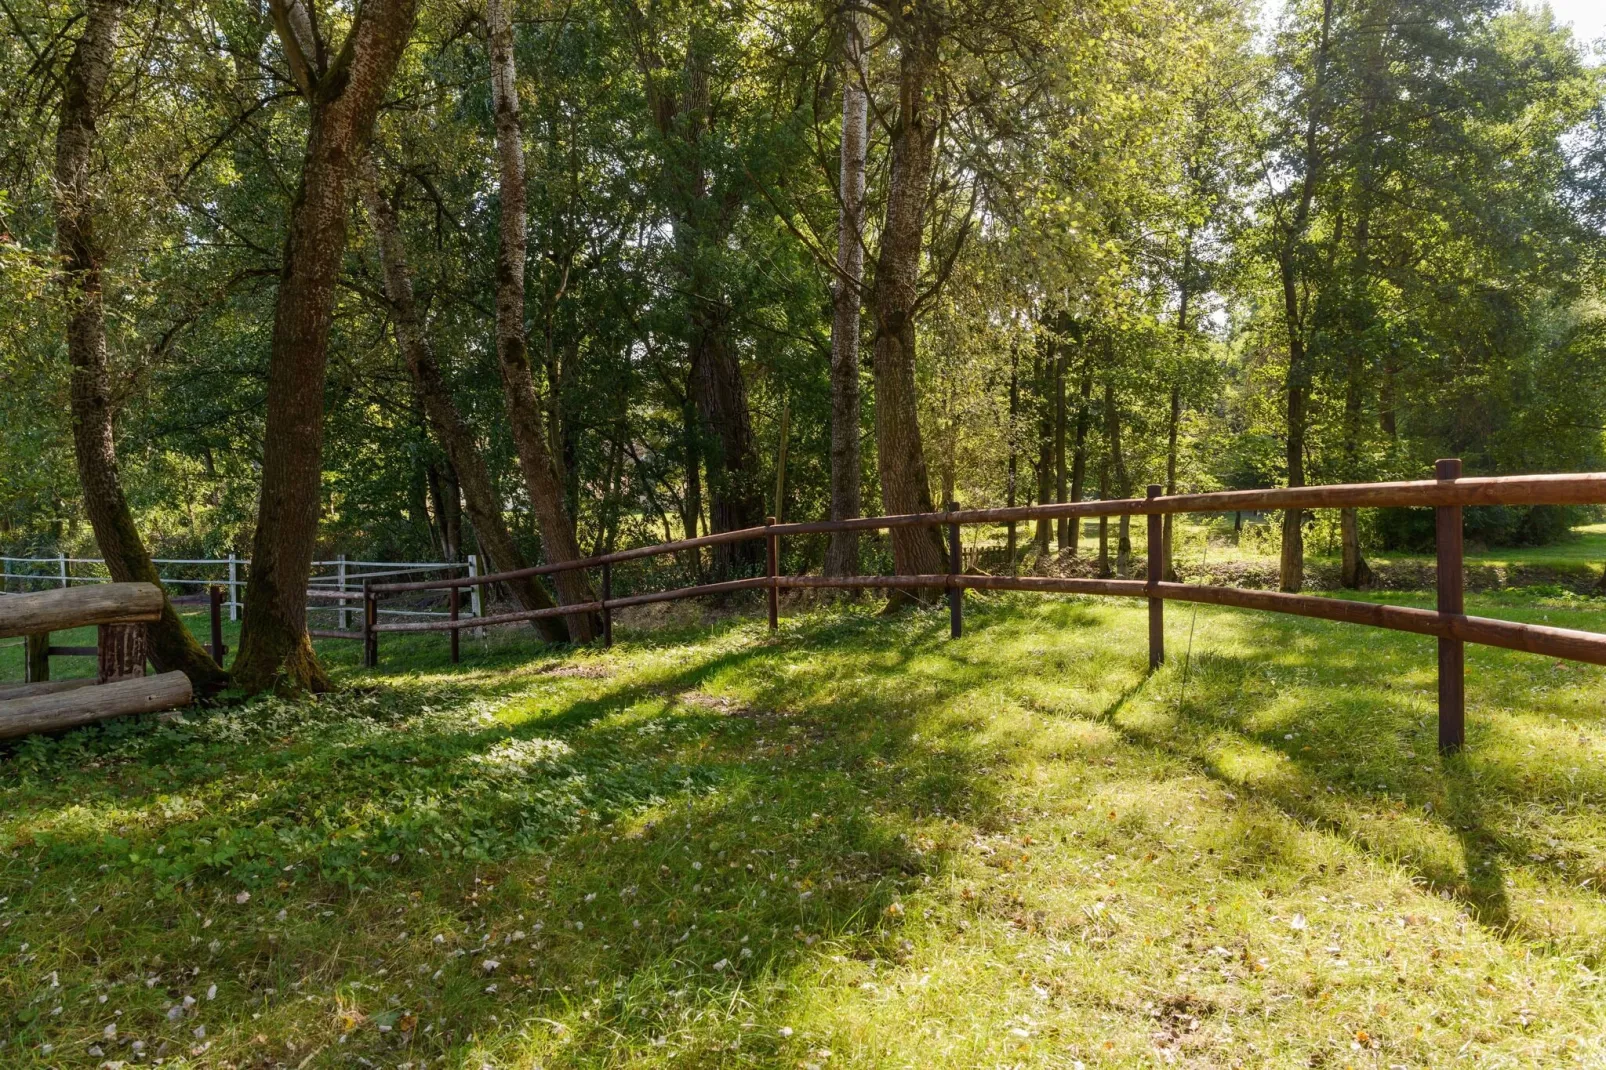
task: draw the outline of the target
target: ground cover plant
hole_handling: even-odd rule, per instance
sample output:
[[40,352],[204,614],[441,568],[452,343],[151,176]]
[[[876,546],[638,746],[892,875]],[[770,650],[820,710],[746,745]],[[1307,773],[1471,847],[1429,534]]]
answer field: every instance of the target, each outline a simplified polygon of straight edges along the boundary
[[[775,637],[750,617],[622,638],[614,650],[541,653],[519,632],[465,644],[466,664],[449,667],[437,636],[391,643],[379,672],[359,671],[350,644],[324,651],[344,689],[320,700],[265,700],[9,744],[0,764],[0,1065],[237,1067],[882,1066],[1274,1066],[1599,1065],[1606,1018],[1598,977],[1606,941],[1602,670],[1471,647],[1468,753],[1445,762],[1435,754],[1433,644],[1414,636],[1201,607],[1170,608],[1171,663],[1146,677],[1142,608],[1122,601],[972,597],[965,639],[949,642],[940,612],[881,619],[866,606],[791,612]],[[1470,612],[1606,629],[1599,602],[1500,595],[1471,598]]]

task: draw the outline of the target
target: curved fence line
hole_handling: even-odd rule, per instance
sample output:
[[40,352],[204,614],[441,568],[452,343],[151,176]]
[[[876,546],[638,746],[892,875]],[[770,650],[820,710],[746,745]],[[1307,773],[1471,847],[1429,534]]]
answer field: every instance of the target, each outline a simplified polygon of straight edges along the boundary
[[[1448,753],[1464,745],[1464,644],[1468,642],[1606,665],[1606,635],[1470,616],[1463,613],[1463,511],[1464,506],[1606,504],[1606,473],[1461,478],[1459,459],[1437,461],[1434,479],[1175,495],[1163,495],[1159,485],[1149,485],[1146,498],[965,510],[952,503],[946,510],[918,514],[766,525],[501,573],[440,580],[364,584],[362,633],[347,633],[364,641],[364,664],[376,666],[380,633],[449,631],[455,663],[460,629],[550,617],[601,614],[605,642],[611,642],[612,611],[629,606],[751,589],[767,590],[770,628],[777,628],[781,589],[826,588],[944,591],[949,604],[951,636],[962,635],[964,590],[1008,590],[1144,598],[1148,604],[1150,669],[1164,662],[1164,602],[1174,600],[1268,611],[1421,634],[1439,641],[1439,746]],[[1353,507],[1432,507],[1436,511],[1437,602],[1434,610],[1274,592],[1161,581],[1162,525],[1149,523],[1146,580],[963,575],[959,528],[968,525],[1086,517]],[[779,543],[783,537],[912,527],[947,529],[947,574],[836,577],[779,575]],[[767,575],[619,598],[612,595],[611,571],[614,564],[753,539],[766,540]],[[460,590],[509,580],[600,568],[602,595],[585,603],[464,620],[457,613]],[[448,590],[452,607],[448,621],[380,624],[378,602],[382,596],[428,590]]]

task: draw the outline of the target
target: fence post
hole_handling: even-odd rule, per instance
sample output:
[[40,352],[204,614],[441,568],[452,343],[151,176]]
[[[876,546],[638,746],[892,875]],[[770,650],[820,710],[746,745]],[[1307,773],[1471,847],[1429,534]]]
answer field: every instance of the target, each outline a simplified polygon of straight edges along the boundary
[[[778,537],[772,533],[766,535],[767,575],[770,581],[768,588],[768,607],[769,629],[773,632],[778,630]],[[776,522],[775,517],[766,517],[765,523],[766,527],[773,527]]]
[[[1465,741],[1465,707],[1464,644],[1461,640],[1440,638],[1438,644],[1439,749],[1442,753],[1449,754],[1461,750]],[[1440,506],[1436,508],[1437,609],[1440,614],[1462,614],[1464,610],[1463,541],[1463,519],[1461,506]],[[1460,458],[1436,460],[1435,479],[1442,481],[1454,481],[1460,477],[1462,468]]]
[[[963,629],[963,589],[957,584],[957,578],[962,571],[962,554],[960,528],[958,522],[952,521],[948,524],[948,597],[950,613],[950,634],[953,639],[961,638]],[[958,512],[958,502],[949,501],[946,506],[950,513]]]
[[212,584],[209,588],[209,607],[211,642],[211,653],[214,661],[221,666],[226,653],[222,640],[221,612],[223,597],[223,588]]
[[229,568],[228,581],[229,603],[229,618],[232,623],[239,620],[238,577],[238,561],[236,553],[231,551],[228,558]]
[[69,586],[68,579],[69,576],[67,560],[64,553],[58,553],[60,577],[60,587],[65,588]]
[[50,632],[29,633],[25,638],[25,664],[24,683],[40,683],[50,680],[49,659]]
[[602,566],[601,588],[603,635],[605,647],[612,647],[612,630],[611,609],[608,603],[612,597],[611,574],[611,563],[605,561]]
[[[459,620],[460,612],[460,588],[454,586],[449,589],[449,618],[454,624]],[[460,629],[454,626],[450,631],[450,663],[457,664],[460,660]]]
[[[1146,515],[1147,542],[1146,584],[1150,593],[1148,601],[1149,647],[1149,663],[1151,671],[1159,668],[1164,662],[1164,600],[1158,596],[1158,587],[1163,569],[1163,522],[1160,514],[1150,513]],[[1163,494],[1163,486],[1151,483],[1147,488],[1147,498],[1152,500]]]
[[374,626],[377,621],[377,608],[371,580],[365,579],[363,583],[363,622],[362,639],[364,668],[377,668],[377,634],[374,630]]
[[[342,553],[338,555],[336,564],[337,572],[338,589],[341,594],[347,593],[347,555]],[[349,630],[349,612],[346,602],[342,600],[339,604],[338,621],[338,629],[343,630]]]
[[[482,588],[478,585],[471,587],[471,615],[477,619],[483,616],[482,607]],[[468,577],[472,579],[478,577],[477,555],[471,553],[467,558]]]

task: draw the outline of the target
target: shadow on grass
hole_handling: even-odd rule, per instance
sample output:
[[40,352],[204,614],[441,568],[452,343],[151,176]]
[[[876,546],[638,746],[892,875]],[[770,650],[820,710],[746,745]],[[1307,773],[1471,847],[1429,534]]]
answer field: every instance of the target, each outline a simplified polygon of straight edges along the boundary
[[[1523,807],[1553,810],[1606,790],[1606,770],[1536,777],[1533,762],[1514,759],[1493,714],[1511,714],[1493,701],[1533,696],[1557,671],[1549,660],[1478,649],[1469,672],[1471,745],[1465,753],[1442,759],[1436,752],[1434,647],[1430,641],[1388,633],[1357,629],[1244,613],[1216,617],[1233,633],[1226,650],[1194,650],[1186,683],[1174,665],[1142,688],[1123,693],[1104,715],[1128,743],[1179,758],[1232,790],[1247,794],[1303,824],[1320,828],[1413,875],[1413,883],[1460,901],[1477,923],[1501,937],[1515,931],[1542,944],[1555,943],[1554,934],[1526,926],[1514,912],[1507,890],[1509,873],[1520,867],[1540,881],[1568,880],[1566,871],[1529,865],[1536,860],[1567,864],[1568,852],[1517,811]],[[1457,845],[1453,853],[1432,848],[1442,835]],[[1589,947],[1582,958],[1592,963],[1602,958],[1602,948]],[[1147,707],[1143,715],[1125,715],[1135,704]],[[1602,711],[1590,710],[1581,719],[1598,721]]]
[[[0,769],[15,775],[0,882],[24,910],[36,888],[54,884],[107,909],[46,927],[73,928],[90,957],[60,971],[69,992],[97,976],[143,970],[158,947],[180,979],[121,1009],[121,1037],[148,1036],[148,1051],[176,1032],[160,1003],[180,998],[184,974],[234,962],[230,1025],[212,1024],[212,1044],[240,1048],[276,1017],[300,1034],[350,1033],[350,1056],[456,1058],[479,1045],[514,1043],[500,1022],[527,1022],[523,1040],[556,1061],[586,1048],[651,1051],[698,1066],[744,1044],[749,1052],[780,1043],[743,1030],[751,1014],[783,1015],[789,975],[825,944],[868,960],[899,960],[898,889],[942,870],[943,854],[913,846],[902,832],[908,821],[947,813],[985,822],[999,790],[962,741],[920,737],[921,712],[986,687],[951,670],[934,614],[888,622],[850,617],[769,639],[741,621],[696,633],[702,645],[684,658],[667,637],[625,645],[618,660],[650,663],[623,676],[542,674],[561,660],[500,653],[443,678],[366,675],[375,684],[316,703],[266,702],[193,716],[187,725],[114,724],[0,751]],[[289,997],[292,990],[337,990],[345,1017],[309,1029],[293,1020],[318,1013]],[[206,906],[155,927],[135,904],[147,894]],[[7,1021],[19,1044],[39,1043],[72,1025],[71,1019]],[[825,662],[807,655],[819,643],[850,645],[854,655]],[[683,1027],[722,1006],[731,1020],[717,1029]],[[203,932],[243,888],[254,898]],[[604,655],[576,661],[601,675],[617,663]],[[365,1018],[393,1028],[357,1029]]]

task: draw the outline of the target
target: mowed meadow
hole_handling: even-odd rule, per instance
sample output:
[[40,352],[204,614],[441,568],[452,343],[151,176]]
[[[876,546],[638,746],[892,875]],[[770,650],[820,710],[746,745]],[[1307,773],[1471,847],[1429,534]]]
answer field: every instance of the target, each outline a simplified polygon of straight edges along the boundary
[[[438,635],[386,642],[379,671],[358,670],[353,643],[324,650],[342,689],[317,701],[268,698],[6,744],[0,755],[0,1064],[9,1067],[599,1067],[1600,1066],[1606,1058],[1606,1005],[1598,978],[1606,948],[1603,669],[1469,647],[1469,749],[1448,761],[1436,754],[1434,644],[1417,636],[1203,607],[1168,607],[1169,664],[1149,676],[1140,603],[971,595],[964,639],[949,641],[943,612],[879,616],[871,603],[789,609],[776,636],[749,616],[621,633],[614,649],[545,653],[522,631],[464,643],[465,663],[451,667]],[[1606,604],[1526,593],[1471,596],[1469,612],[1603,631]]]

